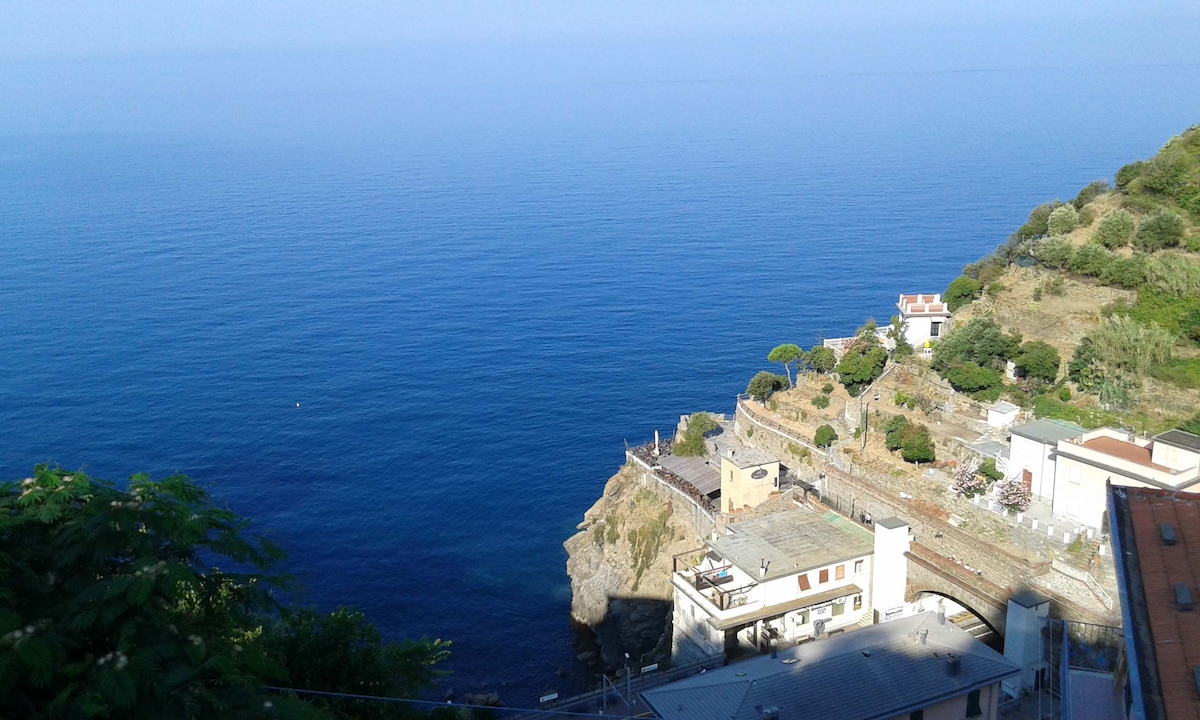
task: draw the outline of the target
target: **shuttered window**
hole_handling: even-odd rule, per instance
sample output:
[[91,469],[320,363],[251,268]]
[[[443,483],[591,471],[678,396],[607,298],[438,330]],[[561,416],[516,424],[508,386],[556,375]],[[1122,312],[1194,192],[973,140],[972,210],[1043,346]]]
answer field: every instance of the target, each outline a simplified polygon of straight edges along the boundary
[[829,569],[822,569],[819,573],[819,583],[823,584],[829,581]]
[[799,587],[801,591],[806,591],[811,589],[811,585],[808,577],[806,573],[803,573],[798,576]]
[[845,565],[838,565],[835,569],[835,580],[843,580],[845,576]]

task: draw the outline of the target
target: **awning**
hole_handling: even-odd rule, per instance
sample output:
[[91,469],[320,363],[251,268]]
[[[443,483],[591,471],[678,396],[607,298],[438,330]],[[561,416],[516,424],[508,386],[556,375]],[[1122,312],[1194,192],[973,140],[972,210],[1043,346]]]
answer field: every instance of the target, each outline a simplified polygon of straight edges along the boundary
[[773,619],[793,611],[826,603],[838,598],[860,594],[862,590],[856,585],[850,584],[812,595],[807,596],[783,603],[767,606],[753,612],[729,618],[709,618],[708,623],[717,630],[726,630],[754,623],[760,620]]

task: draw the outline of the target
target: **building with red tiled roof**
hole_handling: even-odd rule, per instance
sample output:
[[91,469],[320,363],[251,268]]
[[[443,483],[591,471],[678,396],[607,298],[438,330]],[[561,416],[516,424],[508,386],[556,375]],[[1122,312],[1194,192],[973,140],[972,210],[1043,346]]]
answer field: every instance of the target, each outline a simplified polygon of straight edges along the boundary
[[900,294],[897,306],[900,318],[904,325],[904,339],[915,348],[921,348],[931,341],[935,341],[941,337],[943,326],[950,317],[951,313],[939,294]]
[[1058,441],[1055,453],[1056,472],[1050,494],[1055,514],[1070,518],[1095,528],[1101,527],[1106,506],[1105,483],[1167,490],[1200,491],[1200,437],[1180,430],[1172,430],[1150,438],[1139,437],[1134,433],[1108,428],[1099,428],[1075,437]]
[[1107,489],[1113,545],[1123,619],[1128,680],[1126,703],[1129,718],[1139,720],[1197,720],[1200,716],[1200,608],[1195,607],[1200,589],[1200,494],[1150,488],[1124,487],[1110,484]]

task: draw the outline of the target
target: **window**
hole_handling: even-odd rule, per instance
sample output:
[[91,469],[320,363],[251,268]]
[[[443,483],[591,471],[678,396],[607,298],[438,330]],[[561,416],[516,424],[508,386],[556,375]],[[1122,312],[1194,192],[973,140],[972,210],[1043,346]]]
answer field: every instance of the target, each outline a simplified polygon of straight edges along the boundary
[[854,596],[853,605],[853,609],[857,611],[862,609],[862,596],[863,595],[859,594]]
[[930,327],[930,338],[938,338],[940,335],[940,329],[941,323],[933,322]]
[[854,566],[854,571],[856,574],[863,572],[863,565],[864,561],[860,559],[855,561]]
[[822,584],[829,582],[829,571],[827,568],[820,570],[819,575],[819,583]]
[[982,711],[980,705],[980,690],[976,689],[967,694],[967,706],[966,717],[977,717],[982,715]]
[[844,614],[845,610],[845,602],[840,603],[835,601],[832,607],[832,615],[837,616]]
[[923,708],[918,710],[912,711],[909,716],[909,720],[924,720]]
[[845,576],[845,565],[838,565],[835,569],[835,580],[843,580]]
[[811,589],[811,585],[808,577],[806,573],[803,573],[798,576],[798,581],[799,587],[801,591],[807,591]]

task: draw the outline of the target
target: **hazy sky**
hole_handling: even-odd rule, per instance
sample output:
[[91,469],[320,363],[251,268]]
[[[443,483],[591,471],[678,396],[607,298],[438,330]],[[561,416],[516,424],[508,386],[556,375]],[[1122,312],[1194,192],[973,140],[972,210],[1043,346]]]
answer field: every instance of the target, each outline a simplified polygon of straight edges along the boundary
[[0,0],[0,61],[163,54],[202,54],[272,50],[386,49],[415,44],[511,44],[657,42],[763,37],[801,41],[835,36],[853,46],[856,40],[891,34],[926,37],[930,43],[953,42],[957,32],[1009,47],[1014,63],[1025,53],[1039,54],[1038,42],[1050,37],[1062,43],[1098,48],[1108,45],[1118,60],[1130,52],[1130,43],[1153,60],[1185,60],[1187,50],[1172,38],[1197,29],[1200,6],[1195,0],[1089,0],[1008,0],[1000,2],[964,2],[957,0],[786,1],[720,0],[597,1],[555,0],[439,0],[435,2],[292,0],[168,0],[109,2],[66,0]]

